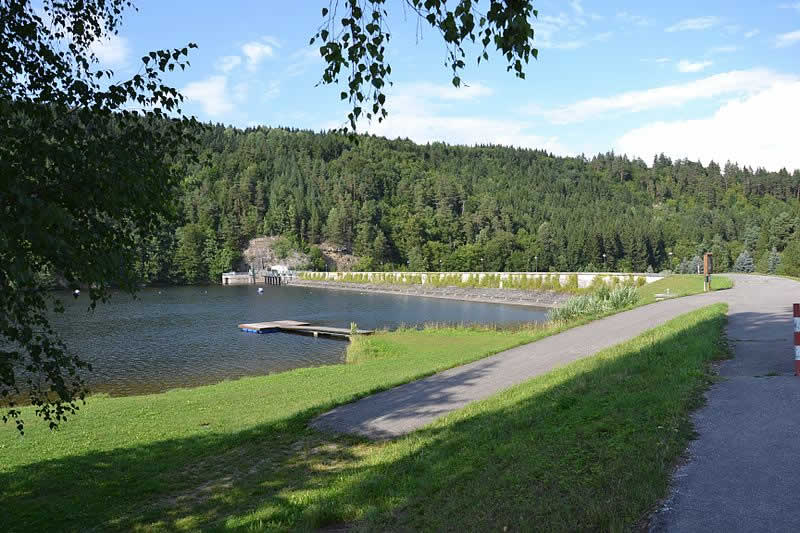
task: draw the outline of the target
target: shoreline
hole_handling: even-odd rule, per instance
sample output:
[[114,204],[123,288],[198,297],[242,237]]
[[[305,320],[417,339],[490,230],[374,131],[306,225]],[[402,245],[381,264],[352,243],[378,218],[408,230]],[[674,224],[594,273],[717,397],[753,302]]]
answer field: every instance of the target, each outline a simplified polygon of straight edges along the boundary
[[289,282],[287,286],[295,286],[380,294],[401,295],[484,303],[512,305],[542,308],[556,308],[572,296],[568,293],[560,293],[553,291],[529,291],[516,289],[447,287],[438,287],[406,284],[378,284],[303,280],[295,278]]

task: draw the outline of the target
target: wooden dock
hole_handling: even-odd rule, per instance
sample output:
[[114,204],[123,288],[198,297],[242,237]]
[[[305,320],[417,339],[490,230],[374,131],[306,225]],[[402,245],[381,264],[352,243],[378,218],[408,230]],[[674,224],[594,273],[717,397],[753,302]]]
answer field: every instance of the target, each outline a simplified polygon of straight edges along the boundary
[[[348,328],[342,328],[310,325],[310,323],[290,320],[281,320],[278,321],[238,324],[239,329],[246,332],[257,333],[285,332],[298,334],[313,335],[314,337],[323,336],[339,338],[349,338],[352,331]],[[373,330],[368,330],[358,329],[356,334],[365,335],[373,334]]]

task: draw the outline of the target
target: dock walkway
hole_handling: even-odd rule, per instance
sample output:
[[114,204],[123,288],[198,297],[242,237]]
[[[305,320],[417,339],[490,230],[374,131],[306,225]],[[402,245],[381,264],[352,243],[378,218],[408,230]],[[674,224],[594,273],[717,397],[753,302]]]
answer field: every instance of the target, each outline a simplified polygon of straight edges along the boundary
[[[343,328],[324,326],[311,325],[311,323],[291,320],[281,320],[277,321],[238,324],[238,328],[242,331],[261,334],[275,332],[284,332],[317,336],[324,336],[342,338],[349,338],[353,332],[348,328]],[[362,335],[368,335],[373,333],[373,330],[357,329],[356,333]]]

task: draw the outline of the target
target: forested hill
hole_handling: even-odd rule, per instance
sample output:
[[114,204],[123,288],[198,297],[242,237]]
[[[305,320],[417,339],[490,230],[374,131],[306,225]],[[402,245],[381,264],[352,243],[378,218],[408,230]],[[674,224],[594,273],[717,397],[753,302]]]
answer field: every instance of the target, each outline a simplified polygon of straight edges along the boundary
[[610,153],[591,157],[555,157],[544,151],[491,146],[418,145],[408,141],[361,136],[356,144],[337,134],[262,128],[242,130],[217,125],[202,134],[201,162],[188,167],[180,194],[181,226],[166,227],[160,240],[143,244],[142,274],[149,280],[180,282],[218,281],[220,273],[236,265],[249,238],[264,235],[281,235],[305,250],[326,239],[362,256],[361,269],[406,268],[413,270],[607,270],[639,271],[687,268],[687,261],[707,250],[714,253],[718,270],[730,268],[743,250],[747,250],[761,270],[775,269],[782,258],[785,271],[800,254],[800,172],[768,172],[735,165],[702,164],[657,157],[651,166]]

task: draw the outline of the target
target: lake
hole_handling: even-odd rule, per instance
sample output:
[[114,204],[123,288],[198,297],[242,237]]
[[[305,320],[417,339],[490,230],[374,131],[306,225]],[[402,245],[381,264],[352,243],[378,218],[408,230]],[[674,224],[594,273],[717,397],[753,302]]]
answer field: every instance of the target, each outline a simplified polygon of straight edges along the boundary
[[114,294],[109,303],[99,305],[93,313],[87,311],[89,299],[86,293],[74,300],[70,294],[61,295],[66,307],[64,315],[56,315],[52,321],[70,349],[92,364],[94,371],[85,375],[91,391],[122,395],[156,392],[178,387],[194,386],[254,375],[262,375],[296,368],[343,362],[347,341],[282,333],[256,334],[242,332],[236,327],[238,323],[288,319],[306,321],[316,325],[349,327],[352,320],[365,329],[394,328],[402,324],[415,326],[428,322],[509,324],[545,320],[547,309],[384,294],[364,293],[289,286],[265,287],[261,296],[254,286],[144,288],[133,298],[123,293]]

